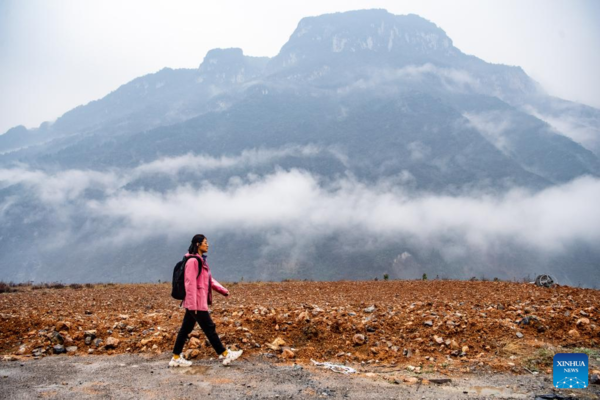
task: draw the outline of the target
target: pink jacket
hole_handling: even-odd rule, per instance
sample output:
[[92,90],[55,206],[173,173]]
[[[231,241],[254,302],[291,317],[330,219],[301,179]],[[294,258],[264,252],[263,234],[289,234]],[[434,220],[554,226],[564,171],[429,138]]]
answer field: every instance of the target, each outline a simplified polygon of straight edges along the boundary
[[[226,296],[230,292],[212,277],[208,264],[203,261],[202,266],[203,270],[198,277],[198,262],[196,258],[191,258],[186,262],[185,273],[185,284],[186,296],[183,302],[183,307],[189,310],[196,311],[208,311],[208,305],[210,304],[209,297],[212,298],[212,294],[209,290],[209,287]],[[185,256],[192,256],[189,253]]]

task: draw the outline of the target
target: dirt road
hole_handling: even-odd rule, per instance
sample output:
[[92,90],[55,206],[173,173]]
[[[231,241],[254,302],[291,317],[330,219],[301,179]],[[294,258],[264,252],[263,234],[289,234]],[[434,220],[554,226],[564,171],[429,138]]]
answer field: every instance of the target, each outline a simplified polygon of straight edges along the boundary
[[216,360],[196,360],[191,368],[167,368],[169,355],[60,356],[0,363],[0,399],[36,399],[40,398],[71,399],[191,399],[313,399],[317,398],[338,399],[533,399],[537,396],[555,394],[555,398],[575,398],[600,399],[600,386],[593,386],[585,390],[552,390],[551,375],[472,374],[452,377],[449,383],[435,384],[427,381],[436,378],[449,378],[438,374],[421,374],[422,383],[401,382],[403,378],[410,380],[411,376],[408,372],[391,371],[387,368],[361,368],[364,372],[348,375],[344,375],[310,365],[301,365],[255,356],[245,357],[231,367],[224,367]]
[[37,360],[0,362],[0,399],[36,399],[43,398],[66,399],[194,399],[198,398],[229,399],[457,399],[533,399],[537,396],[554,394],[556,398],[600,399],[600,386],[592,386],[585,390],[556,390],[552,388],[551,375],[474,374],[452,377],[449,383],[433,384],[431,380],[448,376],[432,374],[420,374],[423,381],[414,383],[400,382],[402,377],[411,378],[410,374],[383,368],[356,366],[360,373],[344,375],[311,365],[302,365],[254,356],[244,357],[231,367],[223,367],[216,359],[195,361],[191,368],[167,368],[169,355],[151,356],[125,354],[112,356],[66,356],[48,357]]

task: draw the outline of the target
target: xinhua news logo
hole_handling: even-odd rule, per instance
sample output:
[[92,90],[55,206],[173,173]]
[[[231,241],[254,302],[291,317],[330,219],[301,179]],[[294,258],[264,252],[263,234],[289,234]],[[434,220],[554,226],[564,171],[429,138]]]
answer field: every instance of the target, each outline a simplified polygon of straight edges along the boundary
[[557,353],[553,359],[553,383],[556,388],[566,389],[587,388],[588,384],[588,355],[581,353]]

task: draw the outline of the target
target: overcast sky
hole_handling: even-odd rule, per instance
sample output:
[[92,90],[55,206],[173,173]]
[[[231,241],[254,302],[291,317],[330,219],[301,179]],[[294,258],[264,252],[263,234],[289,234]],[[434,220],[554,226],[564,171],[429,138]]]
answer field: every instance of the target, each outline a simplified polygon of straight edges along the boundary
[[329,0],[277,1],[248,0],[209,2],[205,1],[97,0],[0,0],[0,134],[17,124],[36,128],[42,121],[52,121],[70,109],[100,98],[136,77],[155,72],[163,68],[197,68],[208,50],[215,48],[241,47],[246,55],[271,57],[277,54],[303,17],[356,9],[383,8],[394,14],[414,13],[430,20],[445,30],[459,49],[489,62],[520,66],[552,95],[600,108],[600,2],[593,0],[530,0],[426,1]]

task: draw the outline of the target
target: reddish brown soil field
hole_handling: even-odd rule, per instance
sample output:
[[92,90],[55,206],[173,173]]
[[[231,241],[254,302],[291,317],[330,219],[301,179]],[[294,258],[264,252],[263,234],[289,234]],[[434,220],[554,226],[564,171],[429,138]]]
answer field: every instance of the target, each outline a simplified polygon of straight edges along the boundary
[[[599,311],[600,291],[560,286],[549,289],[525,283],[450,281],[299,282],[226,284],[232,294],[227,298],[215,293],[212,315],[224,343],[244,349],[246,354],[261,354],[307,362],[311,359],[342,364],[368,363],[372,366],[414,366],[416,370],[450,373],[477,371],[547,371],[555,352],[578,348],[597,349],[600,343]],[[74,354],[153,353],[170,352],[183,316],[179,302],[170,298],[170,284],[124,284],[120,285],[96,285],[92,288],[41,289],[21,288],[17,292],[0,294],[0,351],[7,359],[51,355],[55,344],[60,342]],[[187,357],[208,358],[215,355],[197,326],[185,348]],[[95,339],[86,345],[86,331],[95,331]]]

